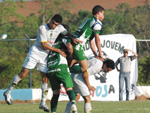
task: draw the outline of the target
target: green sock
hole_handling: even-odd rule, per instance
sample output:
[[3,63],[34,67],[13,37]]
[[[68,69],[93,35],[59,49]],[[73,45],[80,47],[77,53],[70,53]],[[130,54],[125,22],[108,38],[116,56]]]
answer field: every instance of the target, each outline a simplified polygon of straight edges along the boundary
[[59,98],[59,94],[57,95],[53,95],[52,99],[51,100],[51,112],[56,112],[57,108],[58,98]]
[[67,90],[68,97],[69,95],[70,102],[72,102],[72,104],[75,104],[75,94],[73,90],[69,90],[68,92]]

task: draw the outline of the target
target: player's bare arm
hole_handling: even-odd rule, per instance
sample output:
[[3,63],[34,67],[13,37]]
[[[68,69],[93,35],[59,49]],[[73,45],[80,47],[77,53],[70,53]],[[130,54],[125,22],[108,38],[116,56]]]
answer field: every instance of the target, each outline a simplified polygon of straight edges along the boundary
[[90,43],[91,49],[93,53],[95,56],[96,57],[97,56],[97,52],[95,47],[95,43],[94,40],[91,40]]
[[43,48],[47,50],[56,52],[60,54],[65,57],[68,56],[64,53],[66,52],[64,52],[59,49],[52,47],[47,44],[47,42],[43,42],[41,43],[43,47]]
[[99,52],[99,56],[102,61],[104,60],[103,57],[101,49],[101,42],[99,36],[99,34],[95,34],[95,41],[97,48]]
[[[83,74],[84,79],[89,90],[90,91],[94,92],[96,89],[95,87],[90,85],[89,80],[89,74]],[[86,73],[88,73],[87,70]]]
[[69,33],[67,34],[70,39],[72,39],[72,40],[75,44],[82,43],[84,42],[80,40],[76,39],[78,38],[73,38],[75,37],[71,34]]

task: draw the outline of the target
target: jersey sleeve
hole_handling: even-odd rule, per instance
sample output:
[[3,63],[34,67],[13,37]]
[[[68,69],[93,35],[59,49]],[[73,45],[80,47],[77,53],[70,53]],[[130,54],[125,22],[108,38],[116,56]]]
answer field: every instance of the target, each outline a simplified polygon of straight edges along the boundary
[[59,31],[60,29],[60,34],[65,35],[67,34],[67,30],[61,25],[60,24],[60,28]]
[[129,56],[131,60],[131,61],[135,59],[135,56]]
[[39,36],[39,42],[47,42],[46,31],[46,26],[40,26],[39,30],[39,34],[40,38]]
[[118,58],[115,64],[117,66],[120,62],[120,58]]
[[99,20],[95,19],[94,19],[90,22],[90,26],[92,30],[95,34],[100,34],[100,30],[102,29],[102,24]]
[[88,71],[89,75],[93,75],[99,72],[102,68],[103,62],[96,58],[91,58],[93,59],[88,60]]

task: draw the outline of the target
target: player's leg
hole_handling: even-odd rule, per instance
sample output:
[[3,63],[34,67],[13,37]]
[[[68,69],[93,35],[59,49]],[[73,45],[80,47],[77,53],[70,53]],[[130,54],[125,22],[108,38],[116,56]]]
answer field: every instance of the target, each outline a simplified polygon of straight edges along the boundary
[[78,102],[80,98],[80,94],[78,92],[76,95],[76,102]]
[[84,113],[92,113],[91,100],[90,96],[83,96],[85,104],[84,102]]
[[75,94],[73,90],[71,89],[73,88],[66,88],[67,93],[70,101],[71,107],[71,109],[73,113],[77,113],[77,110],[75,98]]
[[75,94],[72,87],[73,87],[73,83],[69,72],[67,71],[67,67],[66,69],[66,74],[65,74],[63,78],[62,76],[62,82],[64,86],[66,89],[66,91],[68,95],[69,99],[71,103],[71,109],[73,113],[77,113],[77,110],[75,98]]
[[[66,106],[65,111],[64,113],[70,113],[71,111],[71,102],[69,101]],[[80,98],[80,94],[78,94],[80,93],[76,94],[76,102],[78,102]]]
[[73,78],[74,88],[75,92],[77,92],[83,97],[85,102],[84,107],[84,112],[86,113],[90,113],[92,111],[91,102],[90,93],[85,81],[83,75],[82,77],[82,73],[77,73],[79,74],[71,74],[72,80]]
[[49,112],[49,109],[46,103],[47,96],[48,92],[48,79],[46,75],[48,74],[44,73],[41,72],[42,82],[41,86],[42,92],[41,102],[39,106],[39,108],[45,110],[43,111]]
[[58,88],[57,90],[55,90],[53,91],[53,95],[51,101],[51,113],[56,113],[58,102],[60,91]]
[[6,103],[9,105],[11,105],[11,92],[21,79],[23,79],[29,72],[29,70],[25,68],[22,68],[21,72],[19,74],[15,75],[10,84],[8,88],[4,93],[3,95],[4,95]]
[[73,46],[74,50],[73,57],[74,55],[74,59],[78,61],[81,67],[82,72],[83,76],[85,79],[85,81],[90,91],[92,87],[91,87],[89,82],[88,79],[88,74],[87,70],[88,68],[88,64],[86,56],[83,49],[80,45],[75,45],[77,46]]
[[58,101],[59,96],[60,92],[60,83],[62,83],[58,80],[59,78],[59,74],[56,72],[51,72],[50,74],[49,72],[47,76],[50,82],[53,93],[53,96],[50,103],[51,103],[51,113],[56,113]]
[[49,112],[49,109],[46,103],[47,96],[48,92],[48,84],[47,71],[48,71],[46,63],[48,61],[41,59],[39,59],[40,64],[39,62],[37,65],[37,70],[40,71],[41,76],[42,80],[41,87],[42,93],[41,98],[41,102],[39,106],[39,108],[44,110],[45,112]]

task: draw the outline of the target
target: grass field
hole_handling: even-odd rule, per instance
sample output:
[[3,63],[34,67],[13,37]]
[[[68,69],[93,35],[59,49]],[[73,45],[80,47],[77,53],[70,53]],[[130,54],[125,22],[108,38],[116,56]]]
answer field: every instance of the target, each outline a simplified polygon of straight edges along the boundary
[[[93,113],[150,113],[150,101],[146,100],[140,100],[136,101],[131,101],[115,102],[92,102]],[[8,104],[1,103],[0,106],[0,113],[44,113],[44,111],[39,109],[39,107],[38,109],[39,103],[15,103],[11,105],[6,105]],[[59,102],[58,106],[57,113],[63,113],[67,102]],[[78,109],[78,113],[84,113],[84,112],[83,108],[84,104],[83,102],[78,102],[77,105]],[[50,104],[48,101],[48,106],[50,106]]]

